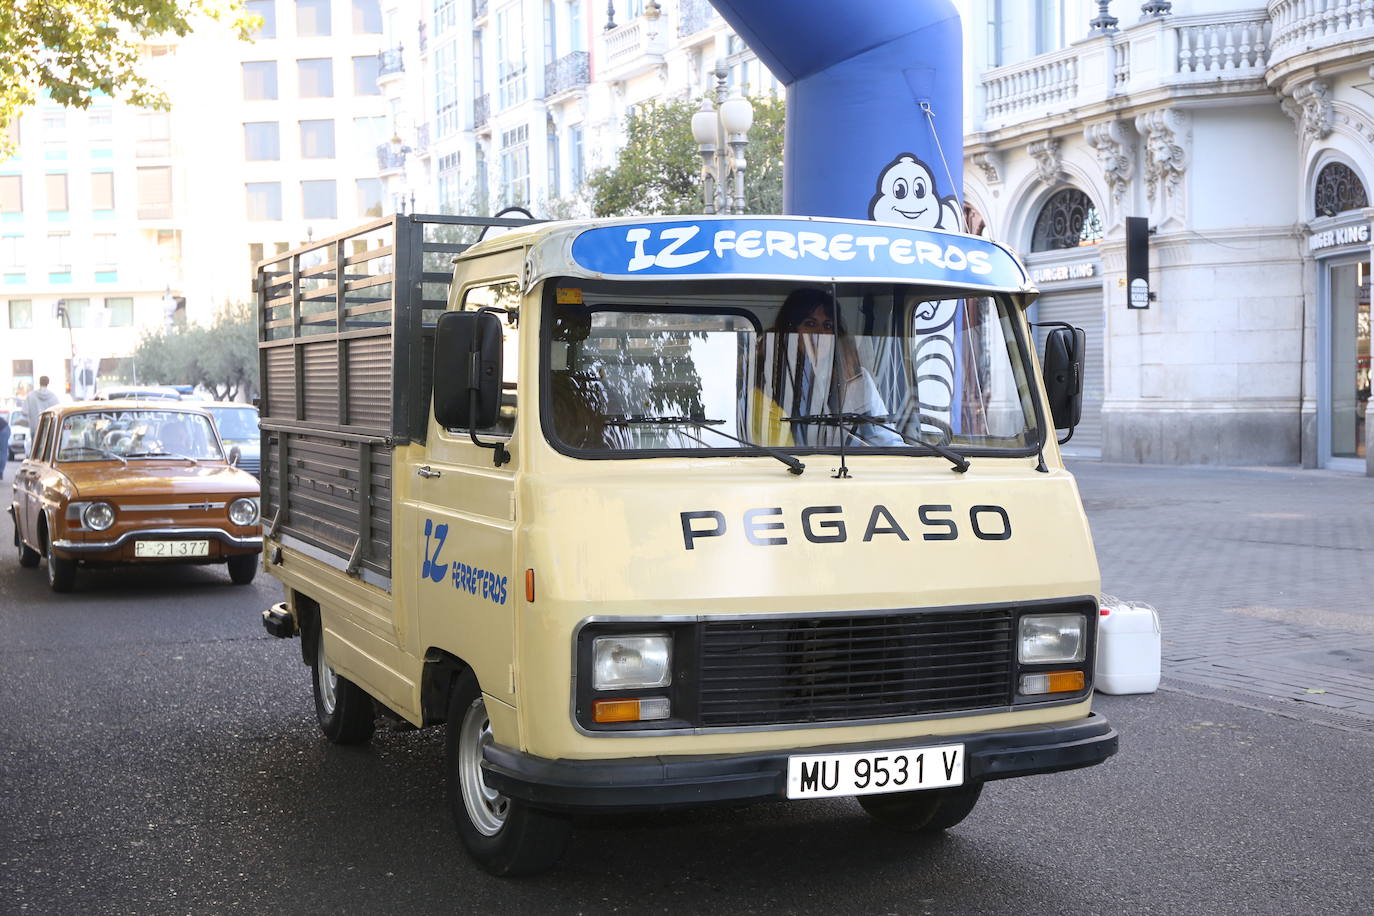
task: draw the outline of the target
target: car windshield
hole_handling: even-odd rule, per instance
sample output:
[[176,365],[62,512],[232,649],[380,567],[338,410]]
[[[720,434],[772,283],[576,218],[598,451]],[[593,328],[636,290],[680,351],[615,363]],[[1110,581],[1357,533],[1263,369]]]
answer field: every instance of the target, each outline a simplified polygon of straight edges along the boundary
[[545,429],[556,443],[571,451],[747,450],[750,445],[805,451],[893,449],[928,454],[917,439],[973,454],[1028,454],[1040,445],[1028,356],[1017,330],[1013,304],[1004,297],[958,297],[947,290],[910,284],[853,283],[835,284],[750,280],[628,284],[566,279],[549,281],[545,376],[549,392]]
[[87,461],[163,457],[168,456],[195,459],[222,460],[223,456],[209,418],[195,413],[165,410],[126,410],[111,409],[72,414],[63,419],[58,446],[57,461]]
[[231,441],[246,440],[255,440],[259,439],[258,411],[250,407],[224,407],[208,406],[204,408],[213,416],[222,439]]

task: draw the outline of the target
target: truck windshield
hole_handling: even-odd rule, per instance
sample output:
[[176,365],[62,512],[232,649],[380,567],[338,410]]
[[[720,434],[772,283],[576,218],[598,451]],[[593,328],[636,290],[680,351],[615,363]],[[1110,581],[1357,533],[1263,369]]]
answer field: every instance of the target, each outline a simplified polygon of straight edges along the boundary
[[969,454],[1028,454],[1040,445],[1028,358],[1009,299],[989,296],[965,298],[935,287],[888,283],[805,283],[757,280],[618,283],[566,278],[547,281],[544,348],[545,432],[557,446],[572,453],[748,452],[747,444],[803,453],[864,449],[930,454],[907,440],[922,439]]

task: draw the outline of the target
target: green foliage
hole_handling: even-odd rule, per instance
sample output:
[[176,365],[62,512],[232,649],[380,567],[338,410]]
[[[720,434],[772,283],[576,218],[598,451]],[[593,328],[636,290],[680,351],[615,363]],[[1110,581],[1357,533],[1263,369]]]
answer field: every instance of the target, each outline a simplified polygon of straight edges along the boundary
[[239,302],[221,309],[210,326],[176,324],[171,330],[145,334],[134,354],[134,365],[140,382],[152,384],[192,384],[204,386],[218,400],[234,399],[242,390],[250,399],[258,391],[258,363],[257,334],[253,306]]
[[[594,171],[587,179],[594,216],[661,215],[682,215],[702,213],[701,162],[691,131],[691,117],[700,107],[699,101],[682,100],[642,105],[626,121],[627,140],[614,166]],[[750,99],[756,114],[746,150],[745,195],[747,213],[780,213],[782,200],[783,133],[785,104],[781,99],[759,97]]]
[[[7,130],[23,110],[33,105],[41,92],[63,106],[88,108],[94,95],[121,96],[133,105],[150,108],[168,108],[167,98],[141,72],[140,45],[171,36],[185,36],[201,21],[226,21],[241,39],[248,39],[261,20],[242,11],[242,0],[0,0],[0,132]],[[10,142],[0,137],[0,148]]]

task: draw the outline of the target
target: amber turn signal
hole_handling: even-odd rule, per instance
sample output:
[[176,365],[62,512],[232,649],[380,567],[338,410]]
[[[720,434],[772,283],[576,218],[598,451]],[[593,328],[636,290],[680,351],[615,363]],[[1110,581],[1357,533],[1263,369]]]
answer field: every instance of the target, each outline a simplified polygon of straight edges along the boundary
[[1083,670],[1066,670],[1022,675],[1020,683],[1020,694],[1025,695],[1037,695],[1066,692],[1076,692],[1084,689],[1086,681]]

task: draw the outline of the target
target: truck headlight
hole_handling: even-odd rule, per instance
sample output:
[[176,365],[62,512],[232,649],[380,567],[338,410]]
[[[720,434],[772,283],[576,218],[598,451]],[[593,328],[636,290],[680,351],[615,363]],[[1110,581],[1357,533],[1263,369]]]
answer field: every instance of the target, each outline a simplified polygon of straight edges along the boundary
[[636,635],[632,636],[603,636],[594,639],[592,650],[593,688],[597,690],[614,690],[664,687],[671,684],[671,655],[672,637],[667,635]]
[[83,525],[91,530],[104,531],[113,525],[115,518],[114,508],[110,504],[103,502],[95,502],[88,505],[82,510],[81,517]]
[[1028,615],[1021,617],[1019,626],[1018,659],[1022,664],[1051,664],[1083,661],[1085,657],[1086,647],[1086,628],[1084,614],[1047,614],[1043,615]]
[[229,507],[229,518],[235,525],[246,526],[254,524],[258,518],[258,506],[256,500],[249,498],[240,498],[234,500]]

